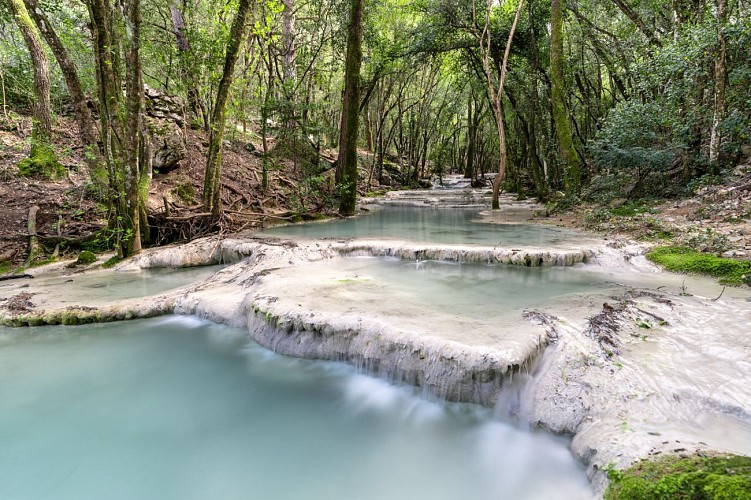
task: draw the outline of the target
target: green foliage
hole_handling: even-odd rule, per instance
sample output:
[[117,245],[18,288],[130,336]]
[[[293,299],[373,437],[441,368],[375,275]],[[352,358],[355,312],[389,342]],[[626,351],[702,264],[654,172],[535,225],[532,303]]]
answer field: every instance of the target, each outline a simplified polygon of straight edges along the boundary
[[744,283],[747,275],[751,275],[751,262],[735,260],[698,252],[688,247],[668,246],[656,247],[646,255],[649,260],[662,266],[671,271],[700,274],[719,278],[722,283],[736,285]]
[[77,259],[75,262],[76,265],[88,265],[94,263],[97,259],[96,255],[92,252],[88,250],[84,250],[79,254]]
[[669,456],[654,461],[644,460],[636,464],[627,470],[621,471],[610,468],[606,469],[611,483],[603,496],[605,500],[670,500],[674,499],[697,500],[751,500],[751,457],[728,455],[710,457],[696,456],[681,459],[675,456]]
[[21,160],[18,164],[19,175],[24,177],[39,176],[48,179],[54,179],[65,175],[65,169],[58,161],[54,150],[50,145],[44,144],[37,144],[32,146],[30,157]]
[[605,191],[606,196],[600,198],[600,202],[624,194],[641,196],[650,195],[664,195],[667,187],[669,193],[678,194],[671,186],[670,179],[665,175],[680,153],[682,146],[674,142],[670,136],[671,124],[671,113],[666,113],[664,109],[655,102],[643,104],[637,101],[626,101],[617,105],[602,128],[596,140],[592,142],[590,149],[596,164],[603,170],[593,182],[591,192]]

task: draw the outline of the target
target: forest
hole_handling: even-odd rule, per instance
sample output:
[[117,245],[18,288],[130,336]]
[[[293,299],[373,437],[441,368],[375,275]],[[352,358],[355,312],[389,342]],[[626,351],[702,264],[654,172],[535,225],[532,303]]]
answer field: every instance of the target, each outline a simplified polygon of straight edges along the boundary
[[[85,174],[86,196],[98,202],[103,228],[97,237],[126,257],[153,242],[155,218],[181,219],[199,228],[217,231],[228,212],[262,214],[276,203],[290,208],[286,215],[314,212],[354,214],[356,196],[389,189],[429,186],[429,178],[460,171],[477,187],[493,184],[494,199],[500,190],[546,202],[560,211],[584,202],[599,204],[687,196],[702,186],[719,182],[750,154],[751,5],[743,0],[488,1],[426,0],[217,1],[89,0],[78,2],[49,0],[5,0],[0,8],[0,83],[3,107],[0,128],[23,136],[17,170],[6,168],[5,175],[55,179],[73,168]],[[189,133],[200,134],[202,173],[192,204],[147,203],[154,177],[181,166]],[[259,165],[260,178],[230,185],[222,170],[224,147],[242,143]],[[64,120],[75,124],[72,143],[61,145],[54,124]],[[289,196],[271,200],[263,194],[280,186]]]

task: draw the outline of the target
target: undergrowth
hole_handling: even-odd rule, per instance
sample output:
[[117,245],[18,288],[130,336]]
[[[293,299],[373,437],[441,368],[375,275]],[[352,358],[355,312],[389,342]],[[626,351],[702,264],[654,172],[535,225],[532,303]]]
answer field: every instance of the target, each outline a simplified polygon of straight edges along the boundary
[[700,274],[719,278],[721,283],[733,285],[748,284],[751,277],[751,262],[735,260],[698,252],[688,247],[670,246],[656,247],[647,254],[647,258],[651,261],[662,266],[670,271]]
[[625,471],[608,470],[610,484],[604,495],[604,500],[670,500],[674,499],[693,500],[751,500],[751,457],[731,455],[695,456],[684,458],[669,456],[653,461],[644,459]]

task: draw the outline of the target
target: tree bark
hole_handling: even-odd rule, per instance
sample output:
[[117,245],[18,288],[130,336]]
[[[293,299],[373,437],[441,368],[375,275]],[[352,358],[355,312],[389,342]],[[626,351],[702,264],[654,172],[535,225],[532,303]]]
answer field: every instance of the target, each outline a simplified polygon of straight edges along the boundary
[[351,8],[348,32],[346,60],[345,83],[342,124],[342,142],[339,146],[339,161],[342,171],[341,180],[338,184],[342,193],[340,203],[339,214],[347,216],[355,214],[357,191],[357,149],[360,91],[360,73],[362,57],[363,18],[365,0],[351,0]]
[[247,25],[247,18],[251,0],[240,0],[237,11],[231,29],[225,58],[223,74],[219,86],[212,117],[203,192],[205,210],[210,211],[215,215],[220,215],[222,211],[221,198],[221,156],[223,139],[226,120],[226,109],[232,83],[235,64],[239,53],[240,45],[244,41]]
[[579,161],[575,148],[566,110],[563,68],[563,24],[561,0],[551,0],[551,37],[550,60],[551,86],[551,102],[559,148],[564,165],[564,184],[567,196],[575,196],[579,194],[581,183],[581,173]]
[[33,67],[33,83],[35,99],[32,104],[33,112],[32,147],[31,156],[34,157],[37,149],[41,147],[48,147],[51,139],[51,112],[49,67],[39,34],[31,18],[23,0],[8,0],[13,14],[30,54]]

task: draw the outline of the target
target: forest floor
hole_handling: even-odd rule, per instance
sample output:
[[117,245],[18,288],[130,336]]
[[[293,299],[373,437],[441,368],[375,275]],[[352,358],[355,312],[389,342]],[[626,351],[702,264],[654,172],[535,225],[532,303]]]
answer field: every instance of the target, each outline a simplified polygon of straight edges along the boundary
[[660,244],[688,246],[698,251],[711,253],[731,258],[751,260],[751,159],[736,168],[722,183],[703,187],[693,196],[680,199],[641,201],[616,200],[609,206],[600,206],[584,203],[562,213],[557,213],[544,219],[548,223],[560,226],[584,229],[601,235],[607,239],[629,239]]
[[[97,197],[97,188],[90,182],[83,156],[84,151],[74,120],[59,117],[54,128],[55,146],[59,161],[65,168],[65,176],[53,180],[18,176],[17,163],[28,155],[30,148],[31,122],[30,117],[18,117],[11,125],[0,129],[0,207],[0,272],[23,262],[28,251],[29,239],[27,226],[30,208],[38,205],[36,228],[42,242],[53,241],[60,236],[72,240],[94,234],[106,225],[107,208]],[[222,166],[223,196],[228,231],[261,225],[266,219],[287,218],[292,213],[315,211],[319,206],[318,200],[313,200],[306,189],[301,189],[303,174],[290,160],[274,158],[275,167],[269,171],[268,190],[261,191],[262,160],[254,145],[247,141],[225,140]],[[164,214],[167,204],[174,219],[189,218],[192,213],[201,212],[200,204],[207,146],[207,135],[201,130],[186,129],[187,154],[176,169],[164,173],[154,172],[149,194],[149,214]],[[51,252],[55,245],[51,243],[46,249]]]

